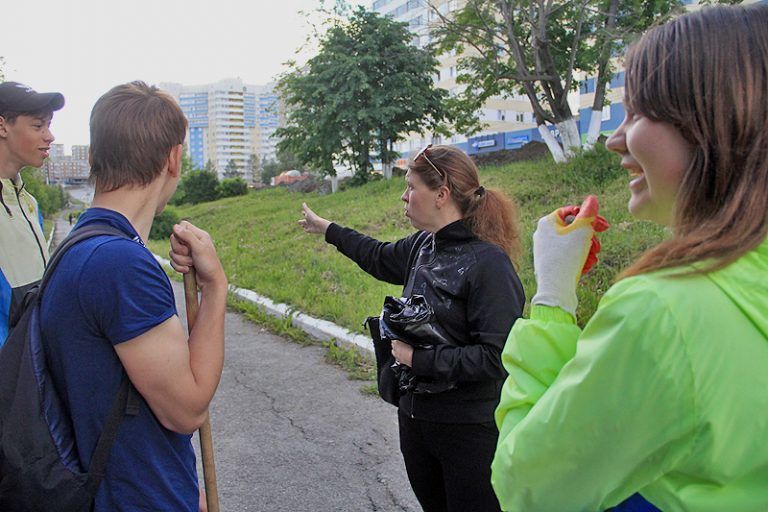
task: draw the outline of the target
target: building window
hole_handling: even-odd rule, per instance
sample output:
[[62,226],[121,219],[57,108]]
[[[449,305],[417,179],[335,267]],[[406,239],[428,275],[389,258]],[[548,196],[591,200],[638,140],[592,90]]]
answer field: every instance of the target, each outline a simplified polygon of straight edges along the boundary
[[504,110],[497,110],[497,120],[500,121],[505,121],[506,119],[506,111]]

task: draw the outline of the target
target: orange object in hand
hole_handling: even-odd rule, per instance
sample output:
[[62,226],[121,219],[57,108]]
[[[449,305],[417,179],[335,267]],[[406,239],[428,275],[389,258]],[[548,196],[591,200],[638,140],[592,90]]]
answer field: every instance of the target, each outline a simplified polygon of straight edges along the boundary
[[[572,205],[562,207],[557,210],[557,216],[561,219],[563,226],[567,226],[571,225],[578,219],[583,219],[585,223],[590,223],[595,233],[605,232],[610,226],[606,219],[602,215],[596,214],[599,210],[599,203],[597,197],[593,195],[589,195],[585,199],[580,207]],[[596,235],[593,235],[588,255],[582,270],[582,275],[588,273],[598,260],[598,255],[601,249],[600,242]]]

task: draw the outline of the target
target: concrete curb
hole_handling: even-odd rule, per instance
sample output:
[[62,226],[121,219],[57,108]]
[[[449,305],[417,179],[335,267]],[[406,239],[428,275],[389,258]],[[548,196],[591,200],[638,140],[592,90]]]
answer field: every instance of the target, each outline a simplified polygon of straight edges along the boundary
[[50,254],[51,246],[56,230],[56,220],[54,217],[53,225],[50,231],[49,236],[47,242],[47,249]]
[[[321,341],[328,341],[335,340],[362,350],[366,355],[374,357],[372,342],[369,337],[354,333],[329,321],[315,318],[300,312],[287,304],[277,303],[266,297],[262,296],[251,290],[240,288],[230,285],[229,290],[231,294],[240,299],[252,303],[270,315],[281,319],[290,318],[293,326],[301,329],[314,339]],[[170,268],[169,260],[153,254],[156,260],[162,265]]]

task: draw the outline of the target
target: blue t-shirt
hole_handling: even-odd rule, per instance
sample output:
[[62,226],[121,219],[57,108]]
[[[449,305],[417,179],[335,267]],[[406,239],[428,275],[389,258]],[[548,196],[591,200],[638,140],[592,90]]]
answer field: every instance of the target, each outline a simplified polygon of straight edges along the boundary
[[[132,339],[152,329],[177,313],[172,289],[169,280],[127,219],[119,213],[101,208],[91,208],[82,214],[74,229],[93,223],[109,224],[126,233],[133,240],[110,236],[92,237],[72,247],[60,262],[45,292],[41,306],[41,328],[53,381],[71,415],[79,458],[83,469],[87,470],[104,422],[119,388],[123,370],[113,346]],[[198,511],[198,488],[195,459],[190,436],[172,432],[163,427],[142,398],[139,415],[124,418],[109,460],[105,477],[97,493],[95,511]]]

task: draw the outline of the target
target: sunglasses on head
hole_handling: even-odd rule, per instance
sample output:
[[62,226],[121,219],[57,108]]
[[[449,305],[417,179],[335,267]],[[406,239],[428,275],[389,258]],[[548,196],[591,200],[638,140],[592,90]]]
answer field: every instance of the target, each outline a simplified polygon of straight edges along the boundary
[[419,158],[423,156],[424,158],[429,164],[438,174],[442,179],[446,179],[446,175],[428,158],[427,151],[432,147],[431,143],[424,146],[415,156],[413,160],[415,163]]

